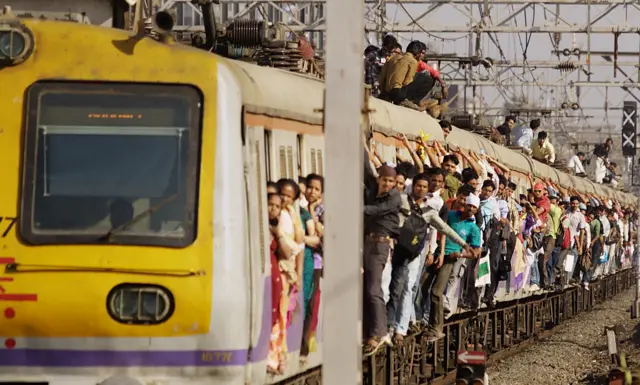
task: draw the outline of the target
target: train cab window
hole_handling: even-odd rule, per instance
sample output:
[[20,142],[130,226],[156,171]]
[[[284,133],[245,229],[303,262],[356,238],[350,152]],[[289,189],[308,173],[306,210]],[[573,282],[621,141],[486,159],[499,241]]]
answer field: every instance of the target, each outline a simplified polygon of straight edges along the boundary
[[42,82],[33,85],[27,93],[26,141],[23,176],[23,192],[21,208],[20,234],[27,242],[35,244],[85,243],[143,244],[183,248],[193,242],[196,232],[196,200],[201,124],[201,93],[193,87],[178,85],[150,85],[67,83]]

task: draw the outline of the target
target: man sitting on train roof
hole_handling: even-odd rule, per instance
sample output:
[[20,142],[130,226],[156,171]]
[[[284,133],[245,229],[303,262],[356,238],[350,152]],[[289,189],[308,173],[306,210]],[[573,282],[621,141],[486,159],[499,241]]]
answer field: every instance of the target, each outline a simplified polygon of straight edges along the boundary
[[496,128],[505,138],[505,145],[507,146],[511,145],[511,132],[514,127],[515,123],[515,117],[513,116],[507,116],[505,119],[503,124]]
[[542,131],[538,133],[537,140],[533,143],[532,148],[532,157],[536,160],[543,163],[548,164],[553,164],[556,158],[555,154],[555,150],[553,146],[548,139],[548,135],[546,131]]
[[582,152],[577,152],[577,154],[571,157],[568,162],[567,167],[577,176],[586,177],[586,172],[584,167],[583,162],[585,158],[585,154]]
[[398,43],[396,38],[390,34],[386,34],[383,40],[383,43],[381,48],[372,45],[365,49],[364,68],[365,66],[365,84],[371,85],[371,95],[378,98],[380,91],[379,82],[378,82],[380,73],[385,63],[393,57],[402,54],[402,46]]
[[529,153],[531,148],[535,132],[539,128],[541,123],[540,119],[534,119],[530,121],[528,128],[524,125],[520,128],[515,141],[516,146],[518,146],[524,149]]
[[418,63],[424,56],[426,52],[426,45],[419,41],[412,41],[407,47],[405,54],[397,56],[386,62],[381,71],[379,80],[380,90],[380,98],[391,102],[395,104],[421,111],[425,111],[428,106],[425,98],[430,90],[433,86],[434,80],[427,71],[417,73]]

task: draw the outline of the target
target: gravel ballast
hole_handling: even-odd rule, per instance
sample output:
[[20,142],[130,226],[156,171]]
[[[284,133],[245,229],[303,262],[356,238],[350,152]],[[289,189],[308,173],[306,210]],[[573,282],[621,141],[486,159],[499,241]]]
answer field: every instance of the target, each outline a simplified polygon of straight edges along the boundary
[[604,327],[618,325],[625,329],[623,333],[617,335],[619,352],[625,352],[631,369],[640,368],[640,339],[635,339],[637,320],[632,320],[630,310],[635,297],[635,287],[623,292],[609,301],[598,305],[590,313],[583,313],[555,328],[552,336],[535,342],[525,350],[500,362],[496,362],[488,368],[491,385],[543,385],[606,384],[607,375],[612,366],[608,351]]

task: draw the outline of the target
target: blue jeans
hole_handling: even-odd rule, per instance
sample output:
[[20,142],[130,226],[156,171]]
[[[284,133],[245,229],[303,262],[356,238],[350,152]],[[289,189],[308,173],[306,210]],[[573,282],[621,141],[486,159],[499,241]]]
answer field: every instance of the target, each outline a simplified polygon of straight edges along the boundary
[[538,265],[538,258],[541,256],[536,256],[534,260],[534,262],[531,267],[531,273],[530,284],[533,285],[539,285],[540,281],[540,273]]
[[[399,270],[397,275],[402,286],[395,290],[395,282],[390,285],[390,300],[387,307],[388,315],[388,323],[390,328],[395,330],[395,332],[405,336],[408,331],[410,321],[415,318],[413,302],[414,298],[413,291],[414,287],[418,285],[419,281],[426,258],[426,252],[420,252],[420,256],[409,262],[407,260],[398,266],[394,265],[393,268]],[[396,275],[392,273],[392,282]],[[399,296],[394,295],[394,292],[399,293]]]
[[[410,315],[411,322],[422,321],[428,322],[430,307],[430,297],[429,293],[422,293],[422,289],[420,283],[421,278],[426,268],[426,248],[421,254],[420,258],[421,262],[418,271],[418,278],[414,284],[411,291],[412,295],[413,310]],[[431,290],[430,286],[429,290]]]

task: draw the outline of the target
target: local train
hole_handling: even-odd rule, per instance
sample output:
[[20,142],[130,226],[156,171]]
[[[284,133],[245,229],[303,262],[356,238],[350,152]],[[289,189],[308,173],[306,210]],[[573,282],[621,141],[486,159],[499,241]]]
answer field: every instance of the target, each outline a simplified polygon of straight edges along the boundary
[[[323,172],[323,130],[322,126],[323,82],[297,74],[225,59],[196,48],[131,35],[125,31],[81,24],[7,17],[0,18],[0,159],[3,184],[0,195],[0,383],[64,385],[155,384],[209,384],[232,385],[275,383],[306,370],[291,363],[283,376],[267,377],[266,364],[270,335],[271,288],[268,228],[266,209],[266,181]],[[482,150],[513,169],[523,186],[528,172],[580,190],[613,197],[625,204],[635,203],[633,196],[562,173],[468,132],[454,128],[447,141],[477,152]],[[444,141],[438,122],[427,115],[373,99],[372,127],[383,154],[390,162],[395,156],[396,134],[403,133],[414,140],[421,130],[433,140]],[[302,331],[302,314],[297,314],[290,325],[288,343],[292,363],[296,362]],[[307,369],[321,365],[323,325],[319,326],[316,350],[310,354]]]

